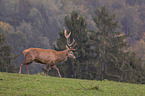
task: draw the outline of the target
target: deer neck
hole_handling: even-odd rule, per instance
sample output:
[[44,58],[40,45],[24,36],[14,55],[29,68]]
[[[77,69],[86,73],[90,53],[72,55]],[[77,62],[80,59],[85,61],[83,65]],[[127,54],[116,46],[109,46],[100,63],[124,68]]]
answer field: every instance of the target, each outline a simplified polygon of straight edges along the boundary
[[57,54],[57,60],[55,61],[59,62],[63,62],[66,61],[68,56],[67,55],[67,50],[63,50],[65,51],[59,51]]

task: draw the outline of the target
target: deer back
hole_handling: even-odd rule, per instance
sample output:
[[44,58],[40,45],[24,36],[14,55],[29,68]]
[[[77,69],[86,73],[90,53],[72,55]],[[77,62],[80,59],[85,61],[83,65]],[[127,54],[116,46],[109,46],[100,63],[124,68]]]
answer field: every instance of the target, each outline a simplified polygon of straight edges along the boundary
[[32,60],[36,62],[43,63],[52,62],[53,63],[66,61],[67,59],[67,54],[66,56],[67,50],[61,51],[57,51],[49,49],[34,48],[30,48],[25,50],[24,49],[23,53],[25,57],[25,59],[30,60]]

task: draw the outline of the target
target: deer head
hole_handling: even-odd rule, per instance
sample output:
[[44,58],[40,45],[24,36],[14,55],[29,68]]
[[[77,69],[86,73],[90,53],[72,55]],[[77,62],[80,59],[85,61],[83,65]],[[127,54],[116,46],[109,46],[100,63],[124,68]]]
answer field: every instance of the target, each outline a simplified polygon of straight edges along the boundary
[[[66,44],[67,53],[68,57],[75,59],[75,57],[72,51],[73,50],[77,50],[75,49],[74,48],[76,45],[74,38],[73,41],[70,45],[69,42],[69,40],[68,40],[71,34],[71,31],[67,36],[67,31],[65,29],[64,33],[67,40],[67,46]],[[73,48],[72,46],[73,44]],[[75,43],[75,44],[74,45],[74,43]]]

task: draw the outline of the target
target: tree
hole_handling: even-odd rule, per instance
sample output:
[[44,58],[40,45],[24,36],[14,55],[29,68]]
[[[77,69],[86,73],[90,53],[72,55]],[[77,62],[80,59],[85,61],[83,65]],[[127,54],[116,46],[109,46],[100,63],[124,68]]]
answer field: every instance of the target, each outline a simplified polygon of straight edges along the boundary
[[145,4],[145,1],[143,0],[133,0],[129,1],[131,0],[126,0],[126,4],[127,3],[131,5],[139,4],[140,5]]
[[[101,73],[101,80],[106,78],[107,79],[123,81],[136,82],[138,81],[137,77],[141,75],[143,76],[143,73],[140,73],[139,70],[142,70],[140,64],[141,66],[141,62],[140,59],[136,58],[134,54],[134,53],[128,51],[128,47],[126,37],[128,37],[121,32],[119,32],[119,29],[118,20],[115,19],[115,14],[111,15],[110,16],[109,10],[106,9],[106,7],[102,7],[101,9],[97,9],[95,12],[94,22],[95,22],[98,29],[96,33],[93,34],[95,34],[97,39],[96,42],[97,45],[95,45],[98,53],[97,58],[98,65],[100,65]],[[135,73],[136,73],[136,75],[132,74]]]
[[[88,72],[88,65],[89,65],[88,61],[89,57],[88,54],[89,56],[88,50],[89,52],[88,34],[88,30],[87,32],[86,27],[87,25],[83,16],[79,16],[77,12],[76,11],[72,11],[71,16],[72,17],[66,16],[64,20],[65,21],[65,25],[67,30],[72,33],[70,37],[70,42],[72,42],[74,38],[75,42],[76,40],[77,46],[76,44],[77,50],[75,53],[76,58],[77,57],[75,61],[73,60],[68,60],[62,67],[60,66],[62,69],[63,67],[63,72],[60,72],[66,77],[84,78],[88,78],[88,76],[84,73]],[[66,42],[63,32],[59,32],[59,37],[56,41],[56,44],[55,49],[57,50],[61,50],[65,49]]]
[[134,46],[133,44],[130,48],[131,51],[135,52],[137,57],[140,58],[141,58],[142,62],[142,68],[143,66],[145,70],[145,37],[144,39],[145,34],[143,34],[141,39],[138,41],[134,42]]
[[6,23],[0,22],[0,71],[3,72],[16,72],[16,68],[14,64],[14,54],[12,52],[12,47],[6,43],[6,36],[5,32],[7,32],[10,26],[10,25]]
[[[99,11],[99,9],[95,11],[94,23],[95,21],[97,28],[98,26],[98,31],[96,33],[96,37],[99,39],[95,42],[98,42],[96,46],[98,50],[98,57],[97,57],[99,61],[97,61],[101,64],[99,64],[101,68],[101,79],[103,79],[107,77],[103,75],[108,75],[109,73],[112,69],[114,67],[109,67],[112,66],[117,63],[118,63],[118,60],[117,55],[119,55],[119,54],[124,47],[126,47],[126,42],[124,42],[124,37],[126,36],[120,33],[122,32],[117,32],[118,24],[118,20],[115,20],[115,14],[111,15],[109,14],[109,10],[108,10],[104,7],[102,7]],[[107,72],[108,70],[109,72]]]
[[[139,14],[138,16],[139,13],[137,9],[137,7],[127,7],[127,8],[123,10],[123,14],[120,19],[121,19],[120,22],[121,20],[120,24],[121,22],[123,32],[127,34],[130,34],[129,38],[128,39],[128,40],[130,44],[134,42],[135,40],[139,40],[139,38],[140,38],[143,31],[142,30],[142,26],[143,26],[140,19],[139,18]],[[137,14],[134,14],[135,13]]]
[[[37,45],[37,47],[41,47],[50,48],[50,47],[49,43],[50,45],[49,40],[46,36],[43,36],[42,32],[45,30],[44,26],[47,27],[45,25],[46,23],[44,19],[38,9],[34,8],[33,7],[30,11],[28,18],[29,18],[31,25],[27,25],[32,27],[33,34],[31,34],[32,36],[32,40],[30,45],[28,46],[35,47]],[[23,25],[26,26],[25,21]],[[36,44],[35,42],[39,43],[39,45]]]

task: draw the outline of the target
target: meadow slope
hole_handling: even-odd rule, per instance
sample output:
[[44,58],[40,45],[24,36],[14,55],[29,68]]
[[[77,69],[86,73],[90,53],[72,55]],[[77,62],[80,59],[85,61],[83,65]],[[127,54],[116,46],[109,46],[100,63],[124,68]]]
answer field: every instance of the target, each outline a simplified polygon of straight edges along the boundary
[[12,73],[8,73],[0,72],[0,96],[145,96],[145,85],[139,84],[134,84],[117,82],[105,80],[104,81],[88,80],[77,79],[63,78],[53,77],[40,75],[40,74],[35,75],[31,75]]

